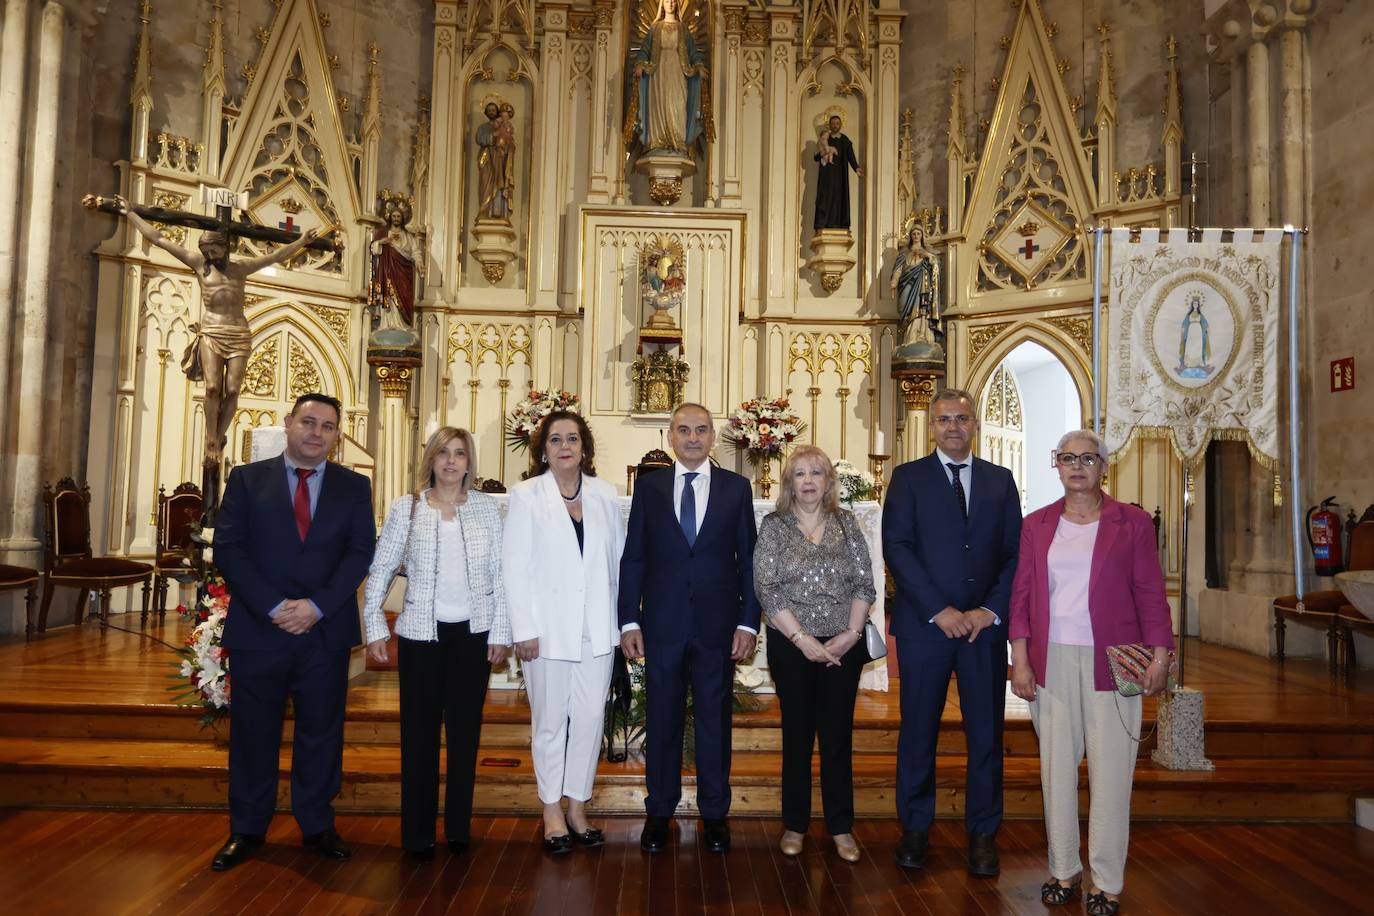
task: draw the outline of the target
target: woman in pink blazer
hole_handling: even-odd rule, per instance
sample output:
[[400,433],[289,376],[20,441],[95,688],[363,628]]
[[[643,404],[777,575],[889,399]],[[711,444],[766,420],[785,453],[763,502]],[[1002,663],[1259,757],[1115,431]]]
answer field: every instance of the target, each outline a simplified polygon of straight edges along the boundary
[[1111,499],[1100,489],[1106,462],[1102,440],[1089,430],[1066,433],[1052,456],[1066,494],[1063,498],[1025,517],[1010,608],[1009,636],[1013,655],[1012,691],[1028,702],[1040,745],[1041,773],[1051,877],[1040,890],[1046,905],[1069,904],[1082,884],[1078,818],[1078,766],[1086,751],[1090,781],[1089,858],[1093,881],[1084,902],[1089,916],[1114,916],[1119,909],[1128,841],[1130,792],[1139,740],[1142,699],[1118,695],[1109,669],[1106,646],[1144,642],[1155,654],[1142,683],[1147,697],[1165,688],[1174,640],[1152,519],[1143,510]]

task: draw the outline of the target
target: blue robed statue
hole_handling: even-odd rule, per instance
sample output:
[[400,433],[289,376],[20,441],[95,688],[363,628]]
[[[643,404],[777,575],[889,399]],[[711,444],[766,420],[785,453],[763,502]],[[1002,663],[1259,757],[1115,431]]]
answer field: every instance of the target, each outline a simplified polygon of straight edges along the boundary
[[626,139],[638,139],[644,152],[665,151],[685,155],[705,128],[702,106],[703,81],[709,76],[704,53],[696,44],[689,26],[678,17],[679,0],[661,0],[658,15],[650,27],[632,64],[633,89],[626,124]]
[[908,232],[906,246],[899,251],[892,270],[890,288],[897,301],[899,318],[904,332],[901,345],[921,340],[929,341],[939,326],[938,301],[940,278],[938,258],[924,245],[924,231],[921,225],[913,224]]

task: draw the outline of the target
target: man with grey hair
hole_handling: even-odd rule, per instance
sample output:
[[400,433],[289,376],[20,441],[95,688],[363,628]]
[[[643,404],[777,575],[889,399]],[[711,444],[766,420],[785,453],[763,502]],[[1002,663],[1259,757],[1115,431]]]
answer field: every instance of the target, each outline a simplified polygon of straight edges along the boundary
[[1007,667],[1007,624],[1011,589],[1019,548],[1021,518],[1018,488],[1009,470],[971,456],[979,426],[974,399],[967,391],[946,388],[931,401],[930,420],[937,450],[928,456],[897,466],[892,477],[882,519],[884,557],[897,587],[889,631],[896,638],[900,677],[901,723],[898,750],[896,803],[904,831],[895,856],[900,867],[923,867],[935,808],[936,746],[951,673],[957,673],[960,709],[968,750],[965,825],[969,837],[968,868],[972,875],[991,877],[1000,872],[995,840],[1002,818],[1002,745]]
[[760,620],[760,606],[755,594],[752,563],[756,534],[751,487],[744,477],[710,464],[716,429],[710,411],[700,404],[680,404],[671,417],[668,441],[677,459],[672,467],[643,476],[634,489],[625,547],[621,560],[618,605],[622,652],[629,658],[646,658],[646,819],[640,842],[645,852],[658,853],[668,844],[669,824],[682,796],[681,769],[687,693],[690,687],[695,735],[697,800],[706,847],[719,853],[729,849],[730,836],[726,818],[730,803],[731,724],[735,663],[753,657]]

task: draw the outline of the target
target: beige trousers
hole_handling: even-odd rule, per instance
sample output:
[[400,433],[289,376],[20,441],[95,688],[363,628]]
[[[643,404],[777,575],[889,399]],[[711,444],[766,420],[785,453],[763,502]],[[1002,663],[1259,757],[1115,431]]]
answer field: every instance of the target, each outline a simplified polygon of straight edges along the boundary
[[1113,895],[1122,893],[1129,832],[1130,798],[1142,713],[1141,697],[1123,698],[1114,691],[1098,691],[1094,684],[1094,647],[1049,644],[1044,687],[1037,687],[1036,700],[1028,704],[1039,739],[1042,783],[1051,875],[1068,880],[1083,870],[1079,852],[1078,767],[1087,752],[1090,793],[1088,848],[1092,882],[1100,890]]

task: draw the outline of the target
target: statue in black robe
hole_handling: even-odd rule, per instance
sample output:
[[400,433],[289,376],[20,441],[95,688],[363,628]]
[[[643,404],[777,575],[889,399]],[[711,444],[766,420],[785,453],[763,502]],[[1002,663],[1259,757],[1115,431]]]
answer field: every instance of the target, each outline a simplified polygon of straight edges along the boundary
[[824,134],[821,148],[813,157],[818,163],[816,205],[813,228],[817,230],[826,229],[849,229],[851,224],[849,199],[848,170],[852,167],[860,179],[864,172],[857,162],[852,141],[841,132],[841,119],[838,115],[830,117],[828,134]]

